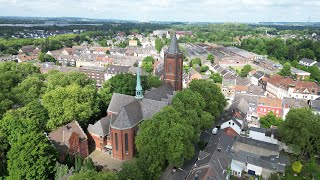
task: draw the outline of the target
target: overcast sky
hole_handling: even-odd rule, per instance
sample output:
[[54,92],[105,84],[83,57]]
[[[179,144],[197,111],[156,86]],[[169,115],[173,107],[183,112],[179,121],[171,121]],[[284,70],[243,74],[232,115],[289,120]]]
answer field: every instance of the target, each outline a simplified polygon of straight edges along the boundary
[[63,17],[81,17],[105,19],[145,20],[165,21],[220,22],[249,22],[272,21],[294,21],[311,22],[320,21],[320,0],[0,0],[0,16],[28,16]]

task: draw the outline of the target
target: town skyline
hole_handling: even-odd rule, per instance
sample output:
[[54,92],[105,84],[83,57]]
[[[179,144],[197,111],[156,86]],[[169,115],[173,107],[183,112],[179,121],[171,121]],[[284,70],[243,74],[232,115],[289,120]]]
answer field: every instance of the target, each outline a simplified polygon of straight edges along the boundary
[[[46,0],[38,1],[31,0],[27,1],[15,0],[0,0],[0,4],[4,5],[0,7],[0,16],[46,17],[75,17],[97,19],[111,19],[124,20],[147,21],[182,22],[244,22],[248,23],[263,22],[319,22],[320,14],[318,10],[320,6],[320,2],[312,0],[300,1],[279,0],[281,1],[270,0],[262,2],[260,1],[244,0],[218,1],[212,2],[207,0],[203,0],[195,2],[187,0],[164,0],[156,1],[144,0],[132,2],[127,0],[121,0],[116,3],[109,1],[96,0],[92,1],[81,0],[76,2],[72,1],[65,2],[60,0],[54,1],[50,1]],[[73,7],[72,9],[67,7]]]

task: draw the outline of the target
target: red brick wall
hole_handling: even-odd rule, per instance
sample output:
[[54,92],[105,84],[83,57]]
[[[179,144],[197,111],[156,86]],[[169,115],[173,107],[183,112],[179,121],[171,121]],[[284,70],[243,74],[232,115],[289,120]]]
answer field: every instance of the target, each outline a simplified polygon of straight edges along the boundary
[[83,141],[80,143],[80,154],[82,158],[86,158],[89,154],[88,144],[88,140],[87,139]]
[[[111,128],[111,130],[112,138],[111,136],[112,142],[112,149],[113,157],[120,160],[128,160],[133,158],[135,150],[134,143],[134,133],[136,129],[136,127],[135,127],[131,129],[121,130]],[[126,132],[128,135],[128,150],[126,153],[125,148],[125,136]],[[118,140],[118,151],[116,148],[116,141],[115,135],[117,132]]]
[[176,91],[181,90],[182,90],[182,79],[183,59],[182,55],[173,56],[171,55],[166,55],[165,62],[165,80],[164,78],[165,83],[166,83],[170,82]]
[[[274,112],[279,118],[282,114],[282,108],[278,107],[261,106],[258,106],[257,111],[258,114],[266,115],[268,112],[269,109],[271,111],[269,112]],[[266,112],[263,110],[266,109]]]
[[101,150],[107,143],[106,137],[100,138],[100,136],[90,133],[89,132],[89,136],[94,143],[95,144],[95,148],[98,150]]

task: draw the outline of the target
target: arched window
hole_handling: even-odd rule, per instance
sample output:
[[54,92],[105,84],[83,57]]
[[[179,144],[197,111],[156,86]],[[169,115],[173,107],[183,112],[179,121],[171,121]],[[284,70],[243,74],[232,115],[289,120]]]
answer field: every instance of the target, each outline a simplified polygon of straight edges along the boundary
[[128,150],[128,135],[129,134],[125,133],[125,151],[127,154]]
[[116,150],[118,150],[118,135],[119,134],[115,133],[115,138]]
[[171,73],[172,73],[172,64],[171,63],[167,65],[169,66],[168,72]]

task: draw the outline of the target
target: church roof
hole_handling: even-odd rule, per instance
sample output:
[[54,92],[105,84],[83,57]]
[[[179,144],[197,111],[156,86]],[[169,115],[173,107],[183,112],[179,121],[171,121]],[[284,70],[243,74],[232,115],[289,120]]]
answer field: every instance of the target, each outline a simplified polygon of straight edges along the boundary
[[92,133],[96,134],[100,136],[106,136],[109,132],[110,123],[111,119],[111,116],[107,116],[102,118],[93,125],[89,124],[88,129],[89,132]]
[[177,40],[176,35],[174,32],[171,39],[171,43],[168,49],[168,54],[176,54],[181,53],[181,51],[178,44]]
[[173,95],[174,88],[173,87],[171,84],[172,83],[166,83],[155,89],[153,89],[150,91],[146,91],[145,96],[144,94],[144,98],[149,99],[160,101],[164,98],[165,99],[169,98],[168,97],[168,95]]
[[127,105],[136,100],[134,96],[126,95],[122,94],[114,93],[111,99],[109,106],[107,110],[108,112],[119,113],[124,106]]

